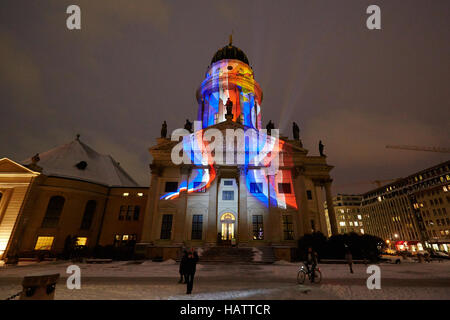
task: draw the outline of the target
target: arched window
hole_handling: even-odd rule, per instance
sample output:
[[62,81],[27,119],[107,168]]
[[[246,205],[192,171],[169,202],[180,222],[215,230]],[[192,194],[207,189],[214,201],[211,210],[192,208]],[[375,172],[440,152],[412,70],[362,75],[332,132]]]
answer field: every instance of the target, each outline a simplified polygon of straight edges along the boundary
[[49,201],[44,219],[43,220],[41,227],[46,228],[53,228],[57,227],[59,219],[60,216],[64,206],[65,199],[61,196],[53,196]]
[[91,228],[91,226],[96,208],[97,202],[94,200],[89,200],[86,205],[80,229],[85,230],[87,230]]

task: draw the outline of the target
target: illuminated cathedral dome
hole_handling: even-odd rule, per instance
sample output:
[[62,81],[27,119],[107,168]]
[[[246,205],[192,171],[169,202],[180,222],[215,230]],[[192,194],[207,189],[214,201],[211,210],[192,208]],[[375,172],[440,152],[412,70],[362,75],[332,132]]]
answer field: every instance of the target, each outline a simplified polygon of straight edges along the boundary
[[238,60],[245,63],[245,64],[249,65],[249,62],[247,57],[245,53],[240,49],[232,45],[232,38],[230,35],[230,41],[228,45],[218,50],[213,57],[211,61],[211,65],[212,64],[218,61],[226,59],[231,59]]

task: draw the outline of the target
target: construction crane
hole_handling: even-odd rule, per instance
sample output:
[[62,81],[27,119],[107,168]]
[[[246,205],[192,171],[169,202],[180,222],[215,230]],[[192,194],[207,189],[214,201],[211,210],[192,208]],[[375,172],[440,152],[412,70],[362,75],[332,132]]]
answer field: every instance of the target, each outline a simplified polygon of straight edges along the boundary
[[398,179],[390,179],[386,180],[381,180],[367,181],[363,181],[351,183],[341,185],[337,185],[337,187],[351,186],[356,185],[361,185],[374,184],[378,187],[388,184],[397,180]]
[[450,148],[436,147],[427,147],[417,146],[399,145],[386,145],[386,148],[407,150],[420,151],[437,152],[440,153],[450,153]]

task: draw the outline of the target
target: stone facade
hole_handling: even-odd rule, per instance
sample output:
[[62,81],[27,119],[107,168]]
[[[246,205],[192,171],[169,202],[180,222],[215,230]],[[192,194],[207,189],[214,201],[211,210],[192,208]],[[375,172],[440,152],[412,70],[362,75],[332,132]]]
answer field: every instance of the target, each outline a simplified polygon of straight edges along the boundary
[[[318,230],[327,235],[337,232],[336,220],[332,209],[330,220],[324,213],[324,201],[333,209],[330,170],[334,168],[326,163],[326,156],[309,156],[300,139],[292,140],[282,136],[277,142],[279,146],[279,166],[277,172],[272,172],[265,166],[246,163],[189,163],[175,164],[171,157],[173,149],[191,139],[201,139],[211,129],[225,137],[228,130],[244,132],[261,129],[260,105],[262,101],[262,90],[253,78],[253,73],[241,51],[230,44],[215,56],[197,93],[199,105],[198,120],[200,125],[180,140],[173,141],[167,137],[158,138],[156,144],[149,149],[153,160],[151,164],[151,183],[148,192],[149,199],[142,231],[142,241],[137,248],[141,252],[155,252],[156,248],[169,248],[187,246],[214,246],[218,245],[259,246],[272,246],[284,256],[294,248],[299,237]],[[224,141],[222,153],[229,152],[229,147],[238,145],[233,136],[233,141]],[[233,148],[233,159],[238,159],[238,148]],[[197,172],[202,172],[204,178],[199,180]],[[239,56],[232,56],[232,52],[239,52]],[[201,149],[203,159],[208,157]]]

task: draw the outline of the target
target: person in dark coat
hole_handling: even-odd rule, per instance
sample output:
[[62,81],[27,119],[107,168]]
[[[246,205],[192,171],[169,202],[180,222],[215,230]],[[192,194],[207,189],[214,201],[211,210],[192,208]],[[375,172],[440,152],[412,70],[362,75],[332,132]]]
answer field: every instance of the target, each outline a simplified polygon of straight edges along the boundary
[[179,282],[177,283],[186,283],[185,271],[185,267],[187,259],[188,254],[186,250],[184,250],[182,259],[181,259],[179,268],[180,278]]
[[184,269],[185,271],[185,277],[187,286],[187,290],[186,294],[191,294],[193,287],[194,276],[196,271],[196,265],[199,260],[199,258],[197,252],[193,249],[195,248],[191,248],[191,249],[188,253]]
[[349,264],[350,273],[353,273],[352,265],[353,263],[352,256],[351,252],[349,248],[346,249],[345,258],[346,259],[348,266]]
[[[314,251],[312,247],[309,247],[307,252],[305,264],[309,273],[310,271],[311,275],[311,281],[313,284],[315,277],[315,270],[318,263],[318,256],[316,252]],[[311,268],[309,267],[311,264]]]

